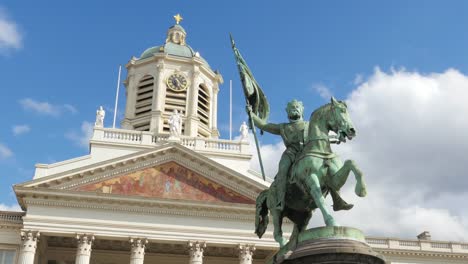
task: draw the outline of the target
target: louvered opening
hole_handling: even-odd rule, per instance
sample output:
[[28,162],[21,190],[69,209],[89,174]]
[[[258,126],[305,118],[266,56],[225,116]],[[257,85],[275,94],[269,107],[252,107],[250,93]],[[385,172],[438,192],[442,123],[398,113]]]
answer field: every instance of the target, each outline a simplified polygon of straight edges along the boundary
[[[178,92],[176,92],[170,89],[166,89],[166,94],[164,112],[164,117],[163,132],[169,133],[170,131],[168,121],[169,118],[172,114],[175,108],[182,116],[186,117],[185,116],[186,112],[186,101],[187,95],[186,90]],[[184,134],[184,132],[185,122],[182,122],[182,134]]]
[[149,131],[150,129],[150,124],[149,122],[145,122],[145,123],[136,124],[134,127],[135,130],[142,131]]
[[[153,94],[154,86],[154,78],[151,76],[147,75],[142,78],[139,83],[137,89],[135,109],[135,118],[141,117],[141,116],[150,112],[151,110]],[[140,130],[136,127],[135,125],[135,129]]]
[[[200,125],[205,126],[204,128],[207,129],[209,128],[210,120],[210,96],[207,88],[202,85],[200,85],[198,91],[198,105],[197,109],[198,117],[200,120]],[[197,132],[200,134],[201,131]]]
[[[152,107],[154,84],[154,77],[149,75],[145,75],[140,81],[137,87],[136,97],[135,110],[135,118],[138,118],[148,114],[151,112]],[[149,121],[135,125],[134,126],[134,130],[145,131],[149,131]]]

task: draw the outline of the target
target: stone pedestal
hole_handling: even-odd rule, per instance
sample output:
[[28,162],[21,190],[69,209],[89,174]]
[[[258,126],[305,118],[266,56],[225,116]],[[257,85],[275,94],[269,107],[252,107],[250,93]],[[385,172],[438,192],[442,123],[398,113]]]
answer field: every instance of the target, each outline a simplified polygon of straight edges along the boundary
[[275,264],[342,264],[385,264],[384,258],[372,249],[365,241],[364,234],[358,229],[347,227],[320,227],[304,231],[298,237],[296,246],[291,242],[281,249],[268,263]]

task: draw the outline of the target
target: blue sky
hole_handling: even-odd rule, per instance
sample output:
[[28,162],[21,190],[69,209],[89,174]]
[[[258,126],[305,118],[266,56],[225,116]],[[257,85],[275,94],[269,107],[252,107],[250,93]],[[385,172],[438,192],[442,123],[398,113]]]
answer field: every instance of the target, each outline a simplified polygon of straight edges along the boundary
[[[328,95],[352,101],[352,95],[361,92],[389,76],[388,83],[395,83],[406,75],[437,82],[439,74],[444,77],[448,69],[453,69],[461,76],[468,74],[468,2],[464,1],[231,1],[115,1],[110,2],[84,1],[36,1],[4,0],[0,5],[0,70],[1,82],[0,111],[2,115],[0,136],[0,204],[9,207],[17,202],[10,186],[32,178],[35,163],[51,163],[87,154],[88,150],[80,144],[87,122],[94,122],[95,112],[99,105],[113,109],[118,66],[126,64],[132,56],[138,57],[146,48],[164,43],[167,29],[174,24],[173,15],[180,13],[184,19],[181,23],[188,33],[187,43],[204,57],[214,69],[219,69],[225,80],[219,95],[219,125],[223,139],[228,137],[228,107],[229,79],[234,82],[234,132],[245,118],[243,100],[237,71],[229,41],[230,32],[268,97],[272,106],[271,120],[275,122],[285,121],[284,108],[287,102],[295,97],[304,100],[306,115],[325,102]],[[458,219],[463,230],[468,232],[468,217],[452,209],[448,214]],[[264,145],[278,147],[279,139],[268,135],[261,138]],[[119,109],[123,109],[125,101],[123,88],[120,95]],[[111,126],[112,113],[108,112],[105,126]],[[460,116],[466,116],[465,108],[454,108]],[[420,84],[409,80],[408,90]],[[398,105],[401,101],[397,97],[392,105]],[[422,203],[421,208],[435,209]],[[465,197],[466,192],[464,188],[459,194]],[[468,187],[466,180],[461,186]]]

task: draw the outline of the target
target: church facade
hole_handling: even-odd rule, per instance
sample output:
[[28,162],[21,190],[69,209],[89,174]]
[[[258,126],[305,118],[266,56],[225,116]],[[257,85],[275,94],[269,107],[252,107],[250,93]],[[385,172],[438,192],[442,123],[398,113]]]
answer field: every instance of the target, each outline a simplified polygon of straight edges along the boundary
[[[221,74],[211,69],[207,61],[187,44],[187,33],[179,23],[181,19],[177,14],[176,24],[168,29],[165,43],[148,49],[138,57],[133,57],[127,64],[125,115],[120,129],[104,127],[104,110],[98,109],[88,155],[51,164],[37,164],[33,180],[13,186],[23,212],[0,212],[0,264],[104,264],[181,263],[235,264],[264,263],[279,250],[270,228],[261,240],[254,233],[255,200],[258,194],[269,186],[258,173],[249,169],[253,150],[244,134],[237,140],[220,139],[217,124],[218,92],[223,81]],[[427,233],[417,239],[405,240],[395,238],[367,237],[367,243],[384,256],[390,263],[468,263],[468,243],[431,240]],[[291,232],[291,225],[286,222],[287,232]]]

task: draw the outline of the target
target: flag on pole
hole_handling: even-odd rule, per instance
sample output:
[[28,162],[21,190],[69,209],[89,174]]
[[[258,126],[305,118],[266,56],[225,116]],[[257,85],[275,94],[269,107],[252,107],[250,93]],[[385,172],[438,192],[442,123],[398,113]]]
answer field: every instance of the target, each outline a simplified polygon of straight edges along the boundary
[[252,107],[252,112],[256,114],[260,118],[267,121],[270,111],[270,107],[268,103],[267,99],[263,91],[260,86],[255,79],[250,69],[237,48],[233,39],[231,35],[231,39],[232,49],[233,49],[241,78],[243,86],[244,93],[248,104]]
[[234,52],[236,61],[240,75],[247,106],[251,108],[248,112],[249,118],[249,125],[252,130],[257,150],[258,158],[263,180],[267,180],[266,179],[265,173],[261,156],[260,148],[253,119],[252,118],[252,114],[256,115],[263,120],[267,121],[269,114],[270,108],[267,100],[262,90],[256,81],[253,75],[242,56],[236,47],[233,39],[231,34],[230,36],[231,40],[232,48]]

